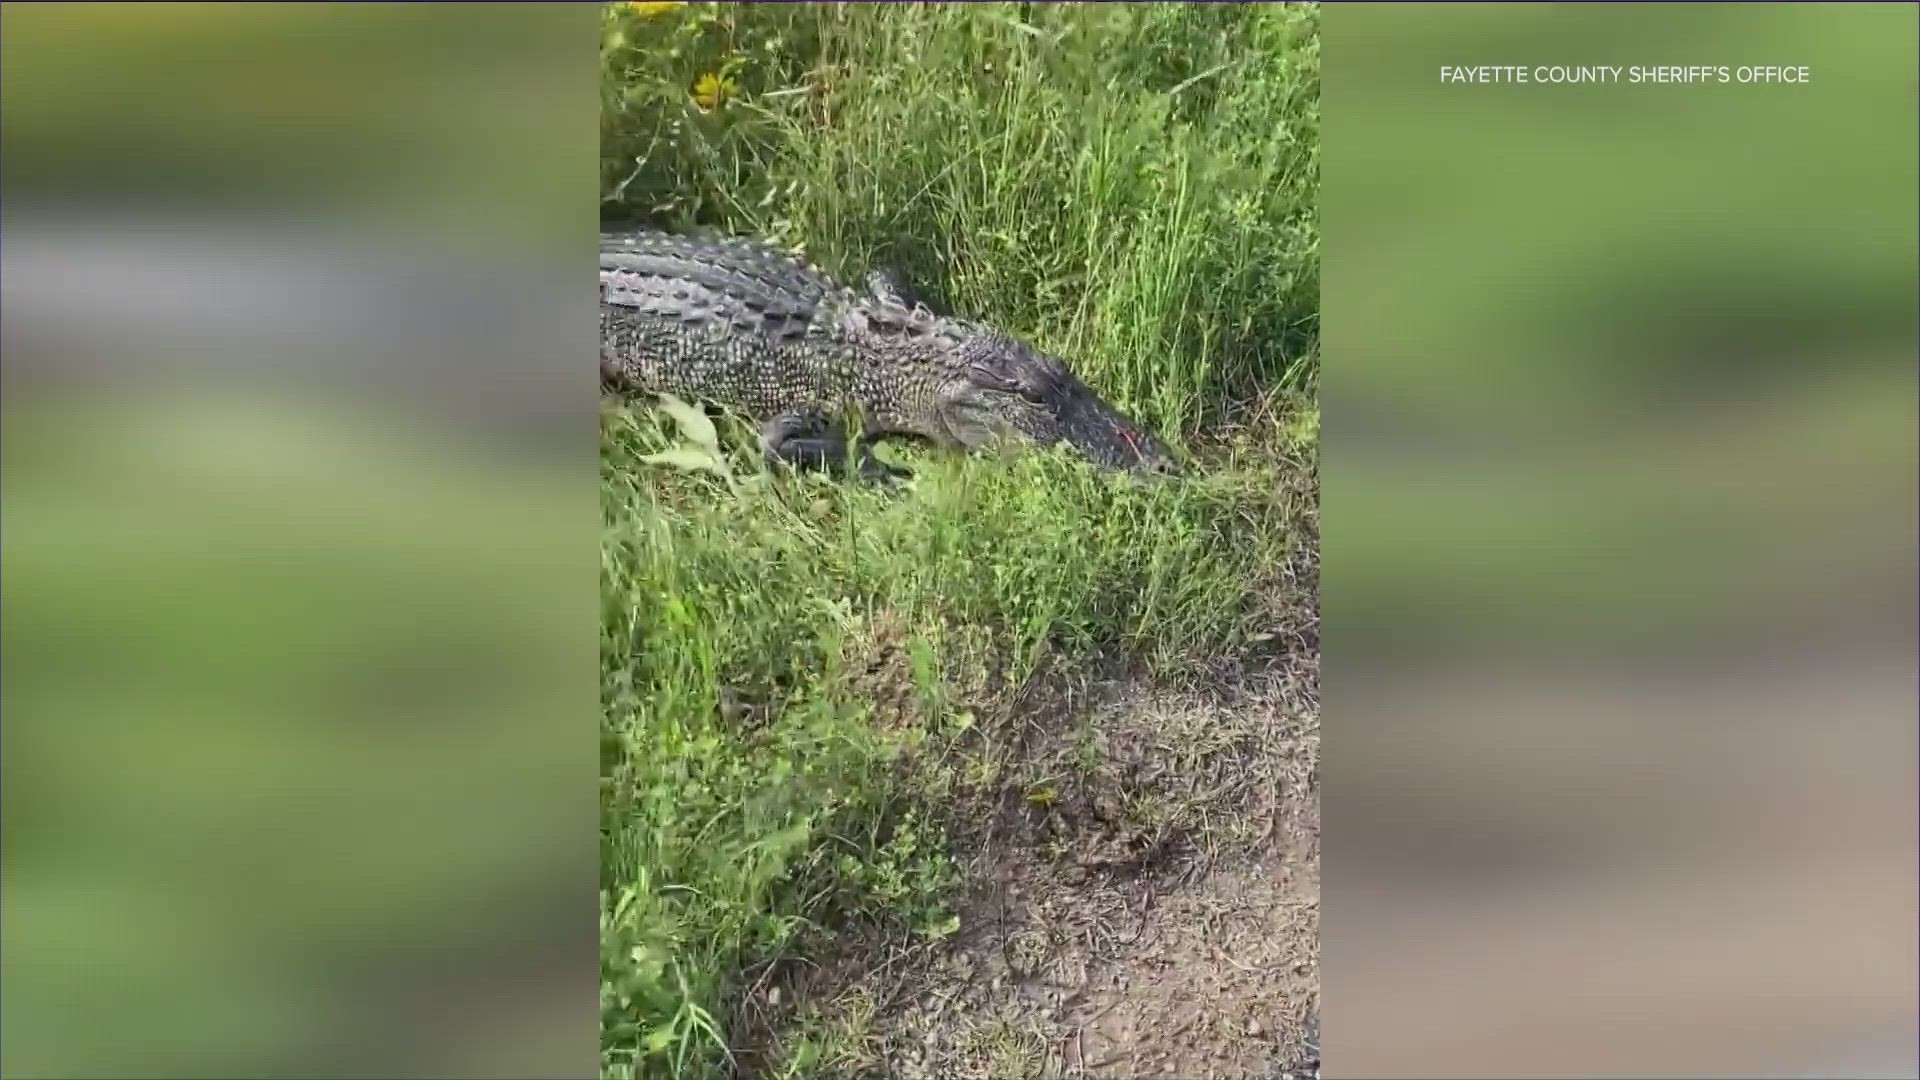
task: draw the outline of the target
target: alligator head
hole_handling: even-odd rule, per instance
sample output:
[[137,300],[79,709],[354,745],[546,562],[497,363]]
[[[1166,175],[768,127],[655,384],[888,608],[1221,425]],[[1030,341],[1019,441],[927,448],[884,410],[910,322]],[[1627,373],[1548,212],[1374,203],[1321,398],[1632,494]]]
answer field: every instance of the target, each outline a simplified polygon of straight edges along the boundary
[[979,449],[1009,437],[1049,446],[1065,442],[1102,468],[1172,475],[1180,470],[1175,458],[1161,441],[1102,399],[1061,362],[1013,338],[984,332],[962,350],[963,363],[941,386],[934,401],[938,420],[951,440],[967,449]]

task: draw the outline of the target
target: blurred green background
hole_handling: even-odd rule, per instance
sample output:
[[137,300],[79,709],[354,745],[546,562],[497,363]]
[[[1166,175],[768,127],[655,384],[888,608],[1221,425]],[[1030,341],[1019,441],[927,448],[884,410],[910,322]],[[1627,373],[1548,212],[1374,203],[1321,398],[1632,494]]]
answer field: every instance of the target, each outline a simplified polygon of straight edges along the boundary
[[[1913,537],[1916,197],[1913,10],[1899,7],[1452,5],[1351,10],[1329,31],[1327,76],[1326,293],[1329,423],[1325,477],[1340,508],[1337,632],[1356,657],[1383,649],[1662,654],[1770,634],[1768,611],[1897,594]],[[1442,85],[1442,64],[1811,64],[1811,85]],[[1807,576],[1805,557],[1824,545],[1846,553],[1847,574]]]
[[4,1071],[7,1076],[595,1076],[595,472],[591,375],[591,287],[579,257],[593,243],[594,9],[563,5],[6,5],[0,143],[5,268],[4,527]]
[[[1916,953],[1916,525],[1920,254],[1916,9],[1905,5],[1329,5],[1324,22],[1324,448],[1325,848],[1323,970],[1327,1075],[1915,1075]],[[1807,65],[1809,85],[1442,85],[1442,65]]]

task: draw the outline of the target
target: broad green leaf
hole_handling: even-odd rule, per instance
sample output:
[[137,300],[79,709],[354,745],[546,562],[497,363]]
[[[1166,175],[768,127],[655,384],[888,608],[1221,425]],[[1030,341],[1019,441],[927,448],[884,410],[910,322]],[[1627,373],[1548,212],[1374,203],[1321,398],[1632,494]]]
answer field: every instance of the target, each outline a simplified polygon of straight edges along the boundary
[[715,427],[704,411],[668,394],[660,394],[661,408],[670,415],[685,438],[717,455],[718,449],[718,436]]
[[725,478],[728,473],[718,455],[710,451],[687,446],[676,446],[660,452],[642,456],[639,460],[648,464],[659,465],[686,471],[706,471]]

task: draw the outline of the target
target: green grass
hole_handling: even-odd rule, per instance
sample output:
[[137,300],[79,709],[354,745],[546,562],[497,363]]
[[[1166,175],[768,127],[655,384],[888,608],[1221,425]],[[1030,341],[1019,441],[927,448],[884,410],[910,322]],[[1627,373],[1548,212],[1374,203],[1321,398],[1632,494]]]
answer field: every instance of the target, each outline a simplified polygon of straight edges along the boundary
[[[726,442],[718,473],[664,467],[648,459],[684,440],[671,422],[640,405],[603,414],[603,1071],[610,1076],[723,1076],[732,1047],[751,1039],[739,1009],[748,981],[769,963],[824,953],[836,940],[934,938],[953,932],[953,817],[994,789],[992,709],[1037,669],[1118,653],[1173,676],[1191,659],[1235,653],[1259,637],[1261,605],[1311,513],[1317,418],[1317,12],[1312,6],[1200,5],[686,5],[608,14],[603,52],[603,208],[607,220],[770,236],[854,277],[875,261],[898,266],[940,302],[1023,335],[1067,358],[1105,395],[1203,456],[1199,476],[1151,485],[1098,475],[1059,453],[995,460],[916,457],[917,482],[894,494],[808,478],[769,480],[741,439]],[[798,1031],[780,1067],[796,1073],[831,1071],[833,1048]]]

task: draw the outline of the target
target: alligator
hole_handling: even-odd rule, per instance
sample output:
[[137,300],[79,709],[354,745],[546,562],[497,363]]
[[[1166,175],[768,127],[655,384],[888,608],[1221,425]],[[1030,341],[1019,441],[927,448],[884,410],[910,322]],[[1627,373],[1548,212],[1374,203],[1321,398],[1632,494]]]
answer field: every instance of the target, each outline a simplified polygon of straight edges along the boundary
[[913,475],[874,456],[872,445],[889,437],[914,440],[957,451],[976,452],[1011,441],[1048,446],[1067,442],[1098,468],[1167,475],[1180,470],[1165,444],[1103,400],[1063,363],[1025,342],[976,322],[937,312],[896,273],[882,268],[867,275],[864,292],[842,284],[815,266],[762,241],[742,238],[699,238],[645,231],[600,237],[602,391],[625,395],[664,394],[745,414],[760,425],[760,447],[769,464],[852,472],[885,483]]

